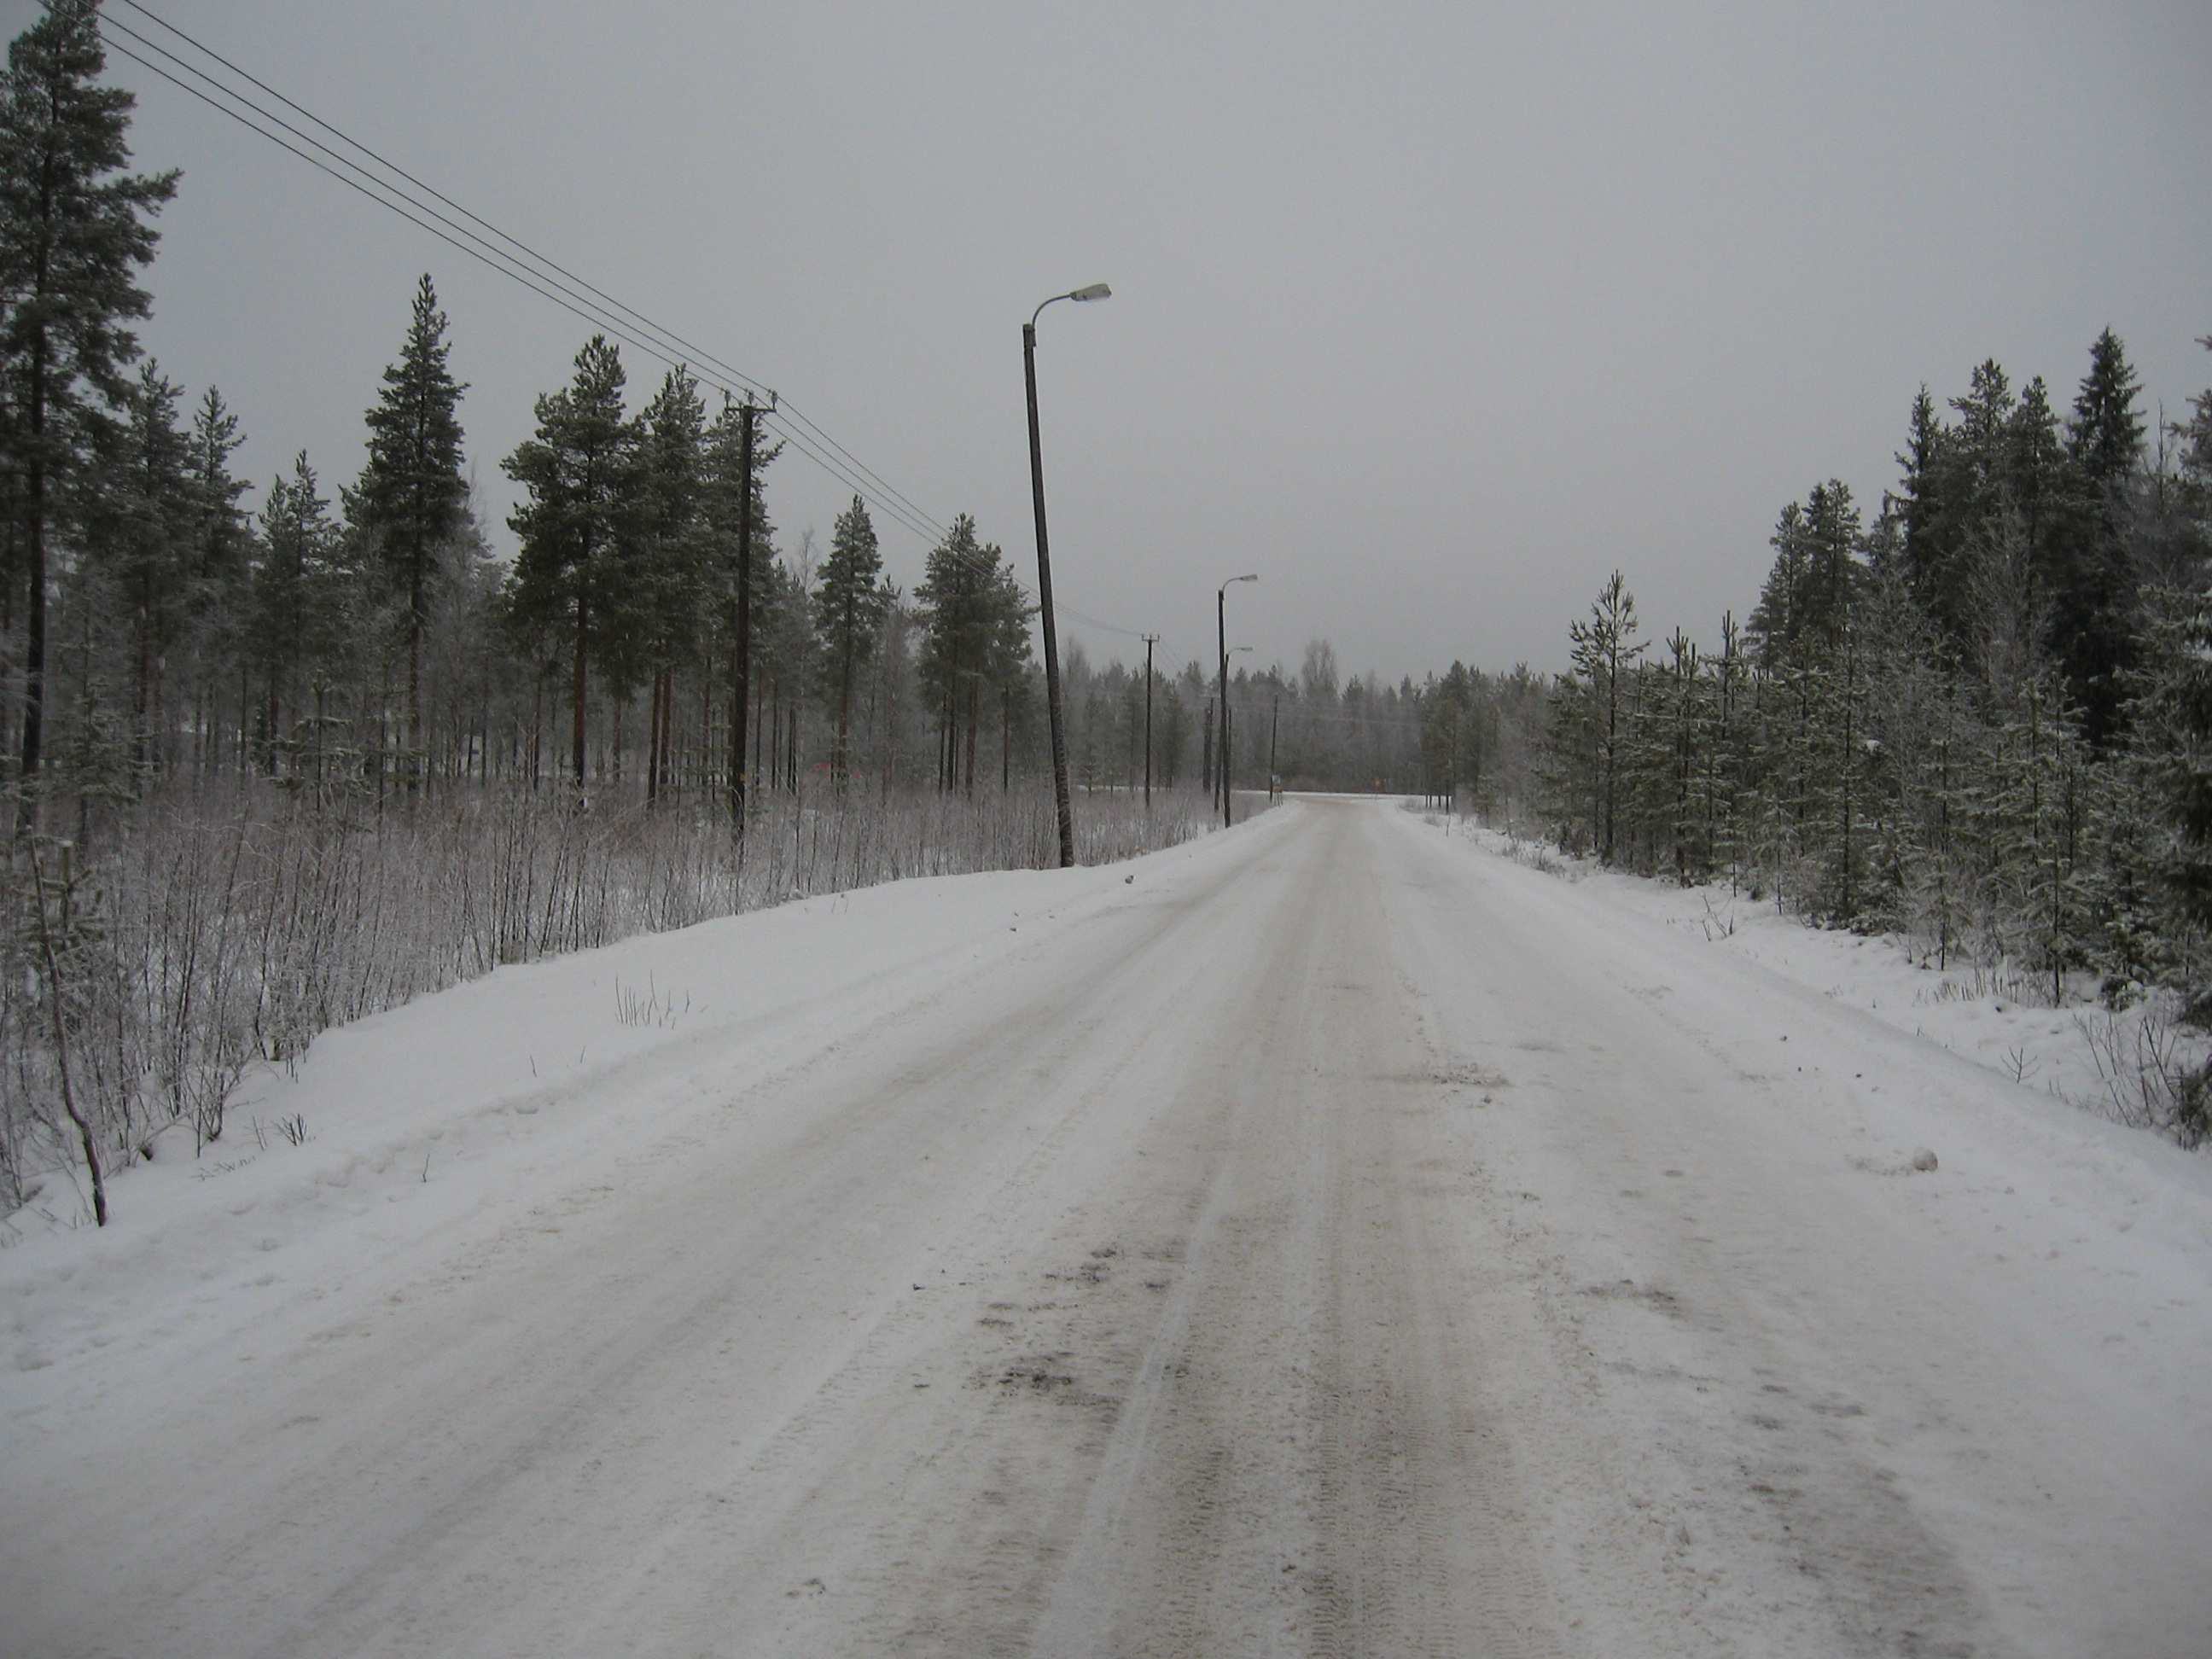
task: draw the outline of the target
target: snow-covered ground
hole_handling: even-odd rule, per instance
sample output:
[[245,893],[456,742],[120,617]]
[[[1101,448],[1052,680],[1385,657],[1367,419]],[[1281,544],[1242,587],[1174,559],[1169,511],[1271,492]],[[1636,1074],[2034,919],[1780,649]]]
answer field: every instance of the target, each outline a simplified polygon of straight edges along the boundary
[[[512,969],[320,1038],[293,1076],[258,1079],[208,1156],[172,1143],[118,1183],[105,1233],[27,1228],[0,1261],[0,1652],[32,1654],[972,1653],[2185,1654],[2212,1625],[2202,1543],[2212,1531],[2212,1164],[1968,1062],[1958,1004],[1896,1007],[1869,946],[1739,921],[1719,948],[1645,884],[1544,877],[1383,803],[1292,802],[1232,832],[1120,866],[902,883]],[[1801,955],[1800,939],[1869,963],[1865,985]]]
[[1545,844],[1424,810],[1420,819],[1468,856],[1507,856],[1603,895],[1604,902],[1665,925],[1978,1063],[2017,1085],[2108,1118],[2127,1119],[2142,1106],[2134,1076],[2148,1042],[2179,1066],[2203,1061],[2207,1046],[2202,1036],[2176,1024],[2166,1000],[2141,1000],[2115,1012],[2100,1004],[2093,975],[2069,975],[2062,1004],[2054,1006],[2049,979],[2008,967],[1988,972],[1954,955],[1944,965],[1899,939],[1810,927],[1767,898],[1755,900],[1723,880],[1689,888],[1606,869],[1593,859],[1568,858]]

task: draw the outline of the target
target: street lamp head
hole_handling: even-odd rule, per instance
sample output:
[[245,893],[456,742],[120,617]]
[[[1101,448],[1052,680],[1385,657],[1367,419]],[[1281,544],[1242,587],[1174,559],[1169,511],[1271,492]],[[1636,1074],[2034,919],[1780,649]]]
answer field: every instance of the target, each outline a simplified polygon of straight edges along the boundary
[[1255,582],[1260,579],[1256,574],[1248,574],[1230,578],[1220,586],[1224,592],[1227,586],[1245,582]]
[[1088,285],[1063,294],[1054,295],[1041,302],[1032,315],[1030,328],[1033,331],[1037,319],[1047,307],[1062,299],[1083,301],[1103,300],[1110,297],[1111,290],[1106,283],[1101,283]]

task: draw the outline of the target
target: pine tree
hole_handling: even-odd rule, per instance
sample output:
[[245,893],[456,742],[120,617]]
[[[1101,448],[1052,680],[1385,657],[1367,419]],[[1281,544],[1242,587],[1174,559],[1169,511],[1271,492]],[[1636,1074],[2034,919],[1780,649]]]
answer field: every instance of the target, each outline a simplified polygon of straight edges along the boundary
[[996,693],[1001,717],[1002,777],[1010,785],[1012,744],[1018,710],[1024,706],[1030,686],[1030,623],[1038,611],[995,543],[985,550],[994,562],[991,584],[987,597],[991,636],[984,664],[983,681]]
[[503,467],[529,497],[508,519],[521,542],[510,584],[512,611],[525,624],[565,629],[571,649],[571,774],[580,793],[587,777],[588,670],[599,646],[607,641],[618,611],[622,556],[633,517],[637,431],[623,412],[624,374],[617,350],[601,336],[594,336],[578,354],[571,386],[536,400],[537,434],[507,457]]
[[616,676],[627,686],[643,675],[650,692],[647,744],[647,802],[657,802],[672,771],[677,670],[699,658],[716,590],[705,410],[696,381],[685,368],[670,370],[641,419],[637,485],[636,553],[619,595],[624,625],[621,631],[638,658],[636,663],[619,665]]
[[441,567],[441,556],[463,524],[467,491],[458,404],[465,386],[455,381],[448,367],[447,317],[439,309],[429,275],[421,277],[399,361],[385,368],[380,400],[366,412],[368,457],[356,489],[357,509],[392,589],[404,597],[407,659],[407,726],[410,787],[419,787],[422,748],[422,655],[432,602],[431,584]]
[[[318,764],[328,747],[325,703],[348,642],[348,583],[339,532],[305,450],[296,455],[292,477],[273,480],[260,514],[261,562],[254,583],[251,649],[260,682],[264,769],[277,774],[281,756],[292,755],[295,776],[303,760]],[[303,678],[316,703],[312,719],[299,710]]]
[[945,538],[928,556],[924,581],[915,589],[928,623],[920,664],[924,690],[940,713],[940,787],[972,791],[982,688],[1012,684],[1029,652],[1026,623],[1030,612],[1023,590],[997,544],[978,544],[971,515],[957,515]]
[[[242,659],[243,629],[247,614],[251,535],[240,502],[249,485],[230,472],[231,458],[245,441],[238,422],[215,386],[209,386],[194,413],[186,465],[191,518],[184,576],[186,605],[191,623],[193,726],[196,745],[204,744],[218,727],[222,691],[214,683],[217,670]],[[242,695],[237,714],[241,738],[249,720]],[[217,734],[213,761],[220,770],[224,745]],[[196,753],[196,762],[206,763],[204,750]]]
[[[752,648],[751,640],[765,635],[773,594],[767,572],[775,562],[774,526],[765,507],[764,482],[769,466],[781,453],[782,444],[763,442],[756,410],[750,494],[746,489],[743,407],[726,395],[708,434],[708,521],[717,563],[714,584],[721,603],[708,649],[728,656],[732,665],[730,763],[739,775],[744,772],[745,708],[759,677],[761,653]],[[742,531],[750,522],[750,580],[745,586],[742,610],[737,572]],[[891,714],[895,688],[884,688],[886,718]]]
[[125,174],[131,94],[95,84],[106,67],[95,0],[52,0],[45,15],[11,44],[0,107],[0,366],[14,411],[7,428],[9,470],[18,472],[22,576],[27,590],[19,829],[29,825],[45,736],[48,543],[56,486],[65,486],[88,461],[94,432],[128,393],[123,370],[137,351],[129,322],[149,313],[150,296],[135,283],[137,270],[152,261],[158,237],[147,222],[174,195],[178,173]]
[[1711,744],[1712,716],[1699,650],[1679,626],[1667,641],[1668,660],[1664,666],[1662,693],[1666,748],[1668,824],[1674,875],[1679,885],[1686,887],[1704,877],[1710,868],[1710,849],[1699,796],[1704,753]]
[[887,604],[881,580],[882,563],[876,532],[864,500],[857,495],[835,521],[830,551],[817,576],[816,613],[824,675],[824,694],[836,708],[836,732],[831,759],[833,778],[840,789],[845,787],[849,770],[851,710],[855,684],[872,653]]
[[1742,807],[1748,772],[1748,723],[1744,712],[1746,665],[1738,627],[1731,611],[1723,613],[1721,629],[1722,652],[1711,665],[1711,736],[1702,788],[1706,840],[1713,868],[1728,867],[1732,894],[1742,882],[1749,840]]
[[1623,573],[1615,568],[1591,606],[1589,621],[1571,623],[1570,640],[1577,672],[1590,689],[1595,730],[1597,844],[1602,859],[1611,864],[1615,854],[1622,706],[1622,675],[1644,652],[1649,642],[1634,639],[1638,625],[1633,593],[1626,589]]
[[1803,520],[1807,556],[1802,625],[1831,653],[1838,648],[1849,632],[1852,611],[1864,574],[1857,557],[1862,538],[1861,520],[1847,485],[1833,478],[1814,487],[1807,497]]
[[161,714],[163,667],[183,619],[182,589],[192,517],[187,437],[176,425],[181,390],[161,374],[157,363],[148,359],[125,398],[117,449],[118,464],[106,479],[121,517],[116,564],[121,588],[131,614],[131,728],[134,769],[142,780],[155,770],[166,735]]

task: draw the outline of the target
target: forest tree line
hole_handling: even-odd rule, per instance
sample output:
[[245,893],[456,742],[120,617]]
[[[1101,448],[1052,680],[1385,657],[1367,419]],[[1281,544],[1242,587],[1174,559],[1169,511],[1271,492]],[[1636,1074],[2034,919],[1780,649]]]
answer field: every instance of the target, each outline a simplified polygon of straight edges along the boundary
[[[2179,422],[2148,418],[2122,341],[2102,332],[2063,413],[2040,376],[2016,390],[1999,363],[1984,361],[1946,411],[1922,388],[1911,402],[1897,483],[1869,515],[1832,477],[1782,508],[1771,538],[1773,562],[1753,609],[1701,644],[1680,628],[1652,640],[1619,570],[1568,631],[1573,665],[1548,689],[1528,808],[1562,848],[1687,884],[1723,878],[1823,924],[1906,936],[1929,966],[2017,975],[2058,1006],[2084,980],[2114,1009],[2164,990],[2203,1018],[2212,889],[2212,390],[2198,394]],[[2193,1140],[2209,1129],[2202,1077],[2175,1127]],[[1479,773],[1461,781],[1489,798]]]

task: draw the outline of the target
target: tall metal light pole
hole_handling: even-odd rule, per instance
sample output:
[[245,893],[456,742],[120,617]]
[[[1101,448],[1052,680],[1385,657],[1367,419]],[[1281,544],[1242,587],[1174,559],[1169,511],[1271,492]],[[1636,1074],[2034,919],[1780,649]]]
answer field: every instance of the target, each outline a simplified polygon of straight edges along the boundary
[[1259,580],[1257,574],[1249,574],[1230,578],[1218,587],[1217,596],[1218,648],[1219,662],[1220,755],[1218,772],[1220,779],[1224,829],[1233,825],[1233,811],[1229,785],[1229,720],[1227,687],[1228,650],[1225,642],[1225,592],[1227,586]]
[[1110,297],[1110,288],[1102,282],[1051,297],[1041,303],[1023,331],[1030,462],[1039,578],[1038,589],[1045,665],[1060,865],[1064,869],[1075,864],[1072,803],[1066,746],[1049,563],[1035,367],[1036,320],[1046,306],[1063,299],[1085,302]]
[[1148,633],[1141,635],[1147,647],[1146,678],[1145,792],[1145,805],[1149,813],[1152,776],[1152,758],[1153,649],[1160,637],[1158,634]]

